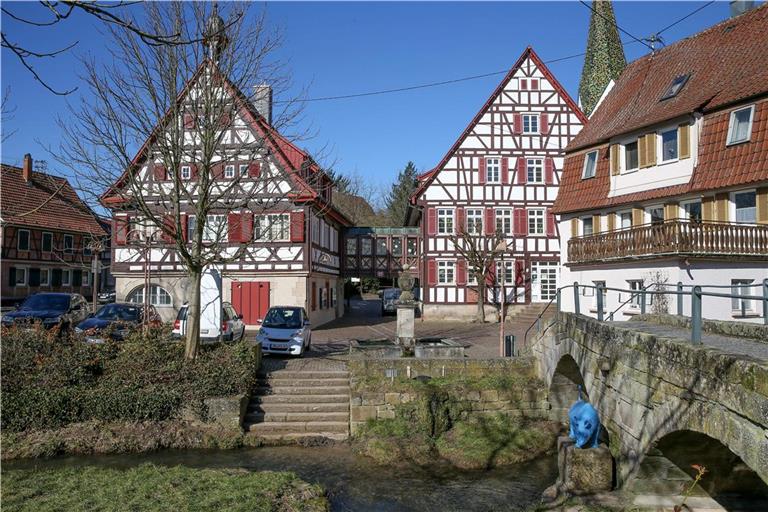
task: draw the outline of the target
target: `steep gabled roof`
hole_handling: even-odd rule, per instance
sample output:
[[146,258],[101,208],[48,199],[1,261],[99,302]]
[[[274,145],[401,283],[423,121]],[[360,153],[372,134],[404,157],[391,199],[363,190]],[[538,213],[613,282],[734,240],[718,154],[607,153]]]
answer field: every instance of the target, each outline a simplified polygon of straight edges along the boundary
[[94,236],[105,236],[106,234],[93,213],[81,200],[67,179],[40,172],[31,171],[29,183],[22,177],[22,169],[14,166],[1,164],[2,184],[0,188],[0,213],[3,223],[17,225],[72,232],[88,233]]
[[587,123],[587,118],[575,102],[538,56],[531,46],[528,46],[495,89],[439,163],[433,169],[418,176],[419,184],[410,199],[413,204],[430,184],[438,173],[446,164],[472,131],[493,102],[501,93],[525,61],[530,58],[541,72],[576,115],[582,123]]
[[[585,127],[567,146],[567,153],[605,142],[612,137],[637,130],[696,111],[707,112],[768,92],[768,3],[736,17],[726,20],[689,38],[682,40],[636,60],[629,64]],[[689,74],[687,82],[676,96],[661,101],[662,96],[676,78]]]

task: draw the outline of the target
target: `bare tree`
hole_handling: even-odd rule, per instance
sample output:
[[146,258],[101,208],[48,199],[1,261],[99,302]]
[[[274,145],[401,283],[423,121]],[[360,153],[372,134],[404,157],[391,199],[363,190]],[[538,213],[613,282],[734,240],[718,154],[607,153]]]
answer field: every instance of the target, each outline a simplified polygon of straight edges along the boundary
[[[201,299],[200,284],[205,268],[239,260],[254,250],[250,240],[284,239],[289,227],[284,212],[331,181],[314,162],[272,128],[289,129],[296,121],[298,102],[283,100],[276,116],[263,106],[271,104],[272,90],[283,91],[291,84],[284,65],[273,55],[280,44],[280,33],[269,29],[263,14],[250,18],[247,4],[227,4],[227,21],[220,17],[214,3],[145,3],[147,27],[141,30],[152,33],[179,33],[183,39],[192,40],[203,34],[202,45],[147,45],[135,31],[112,26],[110,48],[112,63],[104,68],[86,60],[84,80],[90,89],[66,120],[59,120],[67,139],[57,154],[76,176],[81,191],[106,192],[98,199],[117,216],[113,237],[154,239],[161,251],[174,251],[186,272],[190,294],[185,356],[193,360],[198,352]],[[132,215],[127,224],[121,214]]]
[[6,128],[11,121],[15,118],[16,107],[10,105],[10,87],[7,87],[3,93],[1,101],[1,112],[0,125],[2,130],[2,134],[0,137],[0,142],[5,142],[16,133],[17,130],[7,130]]
[[[499,276],[494,276],[493,266],[503,252],[499,248],[501,243],[505,242],[504,236],[499,229],[492,235],[484,235],[471,228],[466,230],[464,226],[460,226],[459,233],[448,237],[466,263],[468,275],[473,276],[476,285],[467,287],[475,290],[477,294],[477,304],[476,321],[485,323],[485,303],[489,283],[492,287]],[[500,312],[500,319],[504,313]]]

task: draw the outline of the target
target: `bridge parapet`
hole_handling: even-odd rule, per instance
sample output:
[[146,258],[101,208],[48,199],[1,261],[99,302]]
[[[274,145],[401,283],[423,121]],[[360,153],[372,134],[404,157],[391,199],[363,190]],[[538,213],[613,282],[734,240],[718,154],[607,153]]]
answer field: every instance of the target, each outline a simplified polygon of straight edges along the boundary
[[[595,405],[608,432],[611,450],[617,461],[617,477],[621,485],[635,473],[648,450],[666,434],[688,430],[701,433],[718,440],[738,456],[764,480],[768,483],[768,366],[765,361],[692,344],[685,341],[648,334],[572,313],[558,313],[554,324],[531,345],[540,377],[550,386],[550,402],[564,404],[576,399],[576,384],[583,384],[591,402]],[[582,382],[566,371],[564,362],[577,365]],[[563,393],[574,396],[554,396]]]

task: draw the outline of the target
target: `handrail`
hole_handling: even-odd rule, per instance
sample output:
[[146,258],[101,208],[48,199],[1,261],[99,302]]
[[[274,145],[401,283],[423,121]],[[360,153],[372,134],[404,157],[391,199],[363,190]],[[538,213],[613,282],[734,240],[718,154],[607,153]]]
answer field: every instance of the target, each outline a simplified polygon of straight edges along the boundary
[[[617,308],[608,315],[608,321],[613,321],[614,315],[621,309],[634,299],[636,295],[642,295],[643,305],[644,307],[645,303],[645,294],[641,292],[647,291],[650,287],[655,285],[655,283],[650,283],[648,286],[644,287],[639,291],[635,293],[630,293],[630,297],[625,301]],[[597,293],[601,292],[602,289],[608,290],[608,288],[601,288]]]

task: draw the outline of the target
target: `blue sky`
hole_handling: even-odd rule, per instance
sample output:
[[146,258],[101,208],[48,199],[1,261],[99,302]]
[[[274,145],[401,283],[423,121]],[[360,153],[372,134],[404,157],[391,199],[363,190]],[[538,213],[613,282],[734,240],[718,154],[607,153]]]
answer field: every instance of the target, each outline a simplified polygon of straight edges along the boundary
[[[253,7],[267,9],[269,22],[284,29],[285,41],[278,57],[290,59],[290,68],[296,85],[310,85],[309,97],[349,94],[428,83],[508,69],[528,44],[546,61],[584,52],[590,11],[578,2],[532,2],[442,3],[271,2]],[[317,135],[302,144],[311,151],[328,146],[339,170],[357,173],[383,190],[409,159],[421,170],[429,170],[440,160],[504,75],[407,92],[353,99],[307,103],[303,120]],[[17,131],[2,147],[2,162],[18,164],[26,151],[41,159],[49,159],[40,143],[56,147],[61,136],[54,119],[66,113],[67,99],[52,95],[33,80],[8,50],[2,49],[2,89],[11,86],[10,105],[16,108],[14,117],[2,129]],[[79,40],[76,51],[36,64],[40,73],[61,89],[79,85],[77,53],[90,52],[97,60],[106,58],[105,41],[95,20],[79,15],[53,28],[24,28],[23,32],[3,14],[3,30],[12,38],[21,39],[37,50],[58,48]],[[618,25],[637,37],[648,36],[689,13],[706,2],[615,2]],[[728,2],[715,2],[662,34],[667,44],[697,32],[728,17]],[[550,69],[575,99],[583,61],[581,57],[550,64]],[[19,14],[40,15],[39,3],[2,2],[4,6]],[[647,52],[647,48],[635,42],[624,47],[629,61]],[[51,172],[65,174],[52,165]]]

